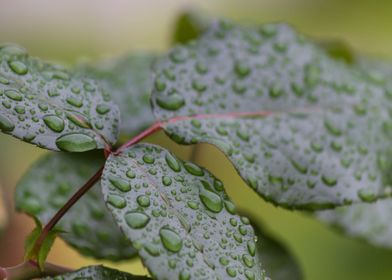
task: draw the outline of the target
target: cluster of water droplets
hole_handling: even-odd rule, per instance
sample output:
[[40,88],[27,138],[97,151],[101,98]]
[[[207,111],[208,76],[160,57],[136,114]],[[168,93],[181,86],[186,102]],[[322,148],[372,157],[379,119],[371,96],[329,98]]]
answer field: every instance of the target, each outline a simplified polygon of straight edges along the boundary
[[45,63],[37,59],[29,57],[25,50],[17,46],[9,45],[0,48],[0,130],[23,140],[49,149],[71,151],[84,151],[103,147],[105,141],[114,144],[117,140],[119,116],[118,108],[111,102],[109,96],[102,93],[93,80],[87,79],[80,76],[73,75],[62,67]]
[[264,279],[257,254],[255,235],[247,218],[236,215],[235,207],[223,190],[223,184],[206,170],[190,162],[183,162],[167,151],[157,146],[146,144],[140,144],[124,151],[121,155],[109,157],[101,180],[105,199],[117,222],[139,253],[152,275],[159,275],[159,279]]
[[[185,116],[215,114],[211,118],[207,116],[192,120],[172,121],[164,128],[175,141],[186,144],[204,142],[216,145],[228,156],[246,182],[267,199],[286,207],[323,208],[352,203],[356,201],[373,201],[381,196],[388,196],[391,192],[392,181],[386,170],[392,163],[388,158],[392,151],[388,144],[392,138],[392,109],[390,105],[391,91],[385,83],[385,79],[349,67],[333,59],[286,25],[265,25],[261,27],[239,27],[223,22],[215,25],[198,41],[174,49],[158,64],[152,101],[155,115],[162,120]],[[264,116],[233,118],[228,115],[238,113],[264,112]]]
[[[85,183],[104,162],[101,153],[95,153],[76,154],[62,153],[45,156],[32,166],[17,185],[16,194],[16,208],[21,211],[37,218],[42,224],[46,224],[53,216],[66,202],[79,187]],[[64,232],[59,235],[69,244],[75,248],[83,255],[112,260],[113,261],[127,259],[135,255],[135,251],[114,222],[103,201],[99,183],[86,194],[80,200],[61,220],[58,225]]]

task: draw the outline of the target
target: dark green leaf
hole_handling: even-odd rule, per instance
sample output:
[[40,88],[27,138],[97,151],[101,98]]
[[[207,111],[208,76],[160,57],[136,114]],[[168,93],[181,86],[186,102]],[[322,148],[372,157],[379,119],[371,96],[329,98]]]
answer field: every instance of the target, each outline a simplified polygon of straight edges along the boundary
[[210,22],[210,19],[206,17],[201,13],[193,9],[189,9],[182,12],[178,17],[174,25],[173,39],[173,43],[188,43],[188,42],[198,38],[208,27]]
[[144,276],[137,276],[110,268],[102,266],[89,266],[80,269],[76,271],[69,273],[53,277],[47,277],[41,279],[51,280],[49,279],[56,280],[110,280],[151,280],[151,278]]
[[156,59],[156,55],[148,54],[135,54],[122,57],[113,60],[107,60],[91,65],[80,66],[78,71],[85,73],[98,81],[105,93],[112,96],[113,101],[119,106],[121,115],[120,135],[128,137],[135,134],[149,125],[154,121],[151,111],[149,100],[152,86],[152,62]]
[[258,238],[257,247],[261,261],[266,272],[271,279],[276,280],[299,280],[304,279],[301,269],[299,265],[294,257],[288,249],[281,243],[267,233],[266,233],[265,229],[258,224],[254,223],[252,218],[252,225]]
[[[43,62],[28,55],[25,50],[16,45],[0,46],[0,130],[22,140],[48,149],[75,152],[81,152],[94,149],[103,149],[106,143],[112,145],[116,143],[118,131],[119,113],[118,109],[102,91],[93,80],[74,74],[60,66]],[[98,108],[107,108],[106,113],[99,113]]]
[[[95,153],[71,154],[51,154],[42,158],[29,170],[18,184],[16,192],[16,205],[17,209],[37,218],[45,225],[56,212],[72,195],[80,187],[105,163],[100,154]],[[69,244],[85,255],[101,259],[118,260],[130,258],[136,253],[115,224],[103,201],[98,182],[92,189],[73,206],[61,220],[58,227],[64,231],[60,236]]]
[[123,151],[119,156],[111,155],[107,160],[102,178],[102,187],[106,203],[126,236],[130,239],[153,276],[158,279],[228,279],[232,277],[236,279],[264,279],[264,273],[260,267],[258,255],[252,248],[256,247],[254,233],[248,219],[235,214],[235,207],[224,192],[222,183],[206,170],[190,162],[183,162],[167,151],[160,147],[149,144],[140,144]]
[[182,47],[175,47],[156,67],[156,78],[152,101],[157,119],[164,122],[164,129],[177,143],[190,144],[203,142],[215,145],[227,155],[243,179],[256,191],[267,200],[285,207],[314,209],[327,208],[359,201],[367,201],[366,196],[381,197],[390,195],[390,188],[385,188],[392,183],[389,170],[384,168],[392,163],[391,151],[392,129],[390,96],[384,85],[369,79],[368,75],[332,58],[317,46],[285,25],[265,25],[261,27],[237,27],[225,21],[212,26],[199,40]]

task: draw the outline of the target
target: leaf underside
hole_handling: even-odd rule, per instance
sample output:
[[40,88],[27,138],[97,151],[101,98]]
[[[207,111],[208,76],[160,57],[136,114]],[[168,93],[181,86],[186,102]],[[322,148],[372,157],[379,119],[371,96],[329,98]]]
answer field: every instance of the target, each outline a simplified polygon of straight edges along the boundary
[[112,99],[119,107],[122,121],[120,124],[120,136],[127,137],[134,135],[151,124],[154,120],[151,112],[149,99],[153,82],[152,73],[152,65],[157,56],[153,54],[143,53],[129,55],[114,59],[102,61],[95,64],[78,66],[77,70],[88,75],[97,81],[105,94],[111,95]]
[[60,150],[72,152],[81,152],[94,149],[102,149],[107,144],[112,145],[116,143],[118,131],[119,111],[116,105],[110,101],[110,97],[102,92],[102,91],[93,80],[74,74],[60,66],[43,62],[28,55],[24,49],[14,45],[0,46],[0,130],[22,140],[50,150]]
[[[46,224],[73,194],[80,187],[104,164],[103,158],[96,151],[82,154],[51,154],[45,156],[35,163],[18,184],[16,191],[16,209],[38,218],[42,224]],[[113,220],[104,203],[100,189],[100,183],[98,183],[74,205],[61,220],[57,227],[65,232],[59,234],[67,243],[84,255],[100,259],[106,259],[116,261],[130,258],[135,255],[135,251],[124,237]]]
[[209,143],[216,146],[227,155],[245,182],[267,200],[288,208],[323,209],[360,201],[371,201],[391,194],[391,178],[388,167],[392,162],[390,141],[392,137],[391,106],[391,92],[385,78],[376,80],[368,73],[351,68],[342,62],[332,59],[328,54],[286,25],[267,24],[261,27],[241,27],[225,22],[215,24],[195,42],[176,47],[155,66],[156,76],[151,102],[157,119],[166,122],[164,129],[175,141],[182,144]]
[[223,184],[205,169],[189,162],[183,162],[167,151],[160,147],[149,144],[139,144],[123,151],[119,156],[111,155],[107,160],[102,178],[102,187],[106,203],[125,235],[129,238],[153,276],[159,279],[227,279],[233,277],[237,279],[264,279],[264,273],[261,269],[256,251],[253,230],[247,218],[236,215],[234,206],[223,190]]
[[102,266],[89,266],[80,269],[76,271],[57,276],[53,277],[46,277],[41,279],[51,280],[49,279],[57,280],[82,280],[80,279],[87,280],[105,280],[109,279],[116,280],[151,280],[151,278],[144,276],[137,276],[110,268]]

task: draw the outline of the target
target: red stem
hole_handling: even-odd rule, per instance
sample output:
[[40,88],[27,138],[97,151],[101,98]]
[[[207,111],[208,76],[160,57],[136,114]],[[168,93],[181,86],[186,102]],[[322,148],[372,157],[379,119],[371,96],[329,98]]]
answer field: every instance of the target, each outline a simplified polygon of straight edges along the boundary
[[33,256],[38,252],[43,242],[48,234],[54,227],[58,222],[76,202],[100,179],[104,167],[102,167],[79,189],[66,203],[52,218],[45,226],[43,229],[34,246],[33,252]]

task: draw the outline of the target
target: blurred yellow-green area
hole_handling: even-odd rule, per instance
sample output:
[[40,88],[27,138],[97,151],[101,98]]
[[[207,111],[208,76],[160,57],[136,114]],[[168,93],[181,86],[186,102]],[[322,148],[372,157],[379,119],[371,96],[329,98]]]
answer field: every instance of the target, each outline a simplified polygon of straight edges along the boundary
[[[64,1],[42,0],[0,0],[0,42],[14,42],[25,46],[31,54],[50,60],[55,60],[66,63],[73,63],[81,59],[94,59],[113,56],[135,50],[151,50],[166,51],[170,46],[172,29],[177,15],[183,9],[194,7],[212,16],[225,17],[246,23],[253,22],[284,21],[291,23],[304,33],[319,38],[345,39],[357,51],[392,57],[392,1],[382,0],[339,0],[216,0],[194,1],[181,0],[137,1],[70,0]],[[246,186],[223,155],[214,148],[207,146],[200,146],[196,161],[209,169],[224,181],[228,192],[237,204],[259,218],[271,232],[287,245],[298,259],[308,280],[371,279],[392,279],[392,250],[376,248],[357,240],[348,239],[302,213],[277,208],[263,201]],[[4,189],[6,200],[0,209],[0,220],[4,220],[1,208],[5,206],[9,214],[7,228],[0,237],[0,266],[10,266],[23,260],[23,239],[33,227],[33,222],[24,215],[14,213],[12,195],[16,183],[28,166],[46,151],[1,134],[0,139],[0,184]],[[82,257],[58,239],[48,260],[65,266],[76,267],[100,262]],[[186,158],[190,153],[190,147],[181,147],[171,142],[161,133],[150,140],[170,148],[181,157]],[[147,273],[139,261],[105,264],[142,275]]]

